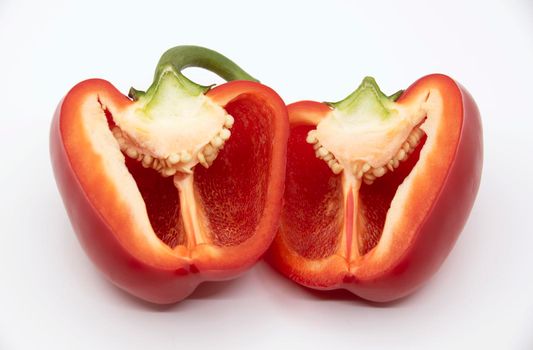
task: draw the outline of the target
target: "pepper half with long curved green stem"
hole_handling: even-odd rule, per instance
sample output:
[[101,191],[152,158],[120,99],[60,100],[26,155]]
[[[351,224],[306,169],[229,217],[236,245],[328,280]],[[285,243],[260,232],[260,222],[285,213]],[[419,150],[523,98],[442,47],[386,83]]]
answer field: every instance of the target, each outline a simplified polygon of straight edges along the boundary
[[[79,83],[67,94],[58,107],[51,128],[50,148],[55,177],[73,227],[84,249],[95,264],[114,284],[138,297],[154,303],[172,303],[187,297],[200,282],[234,278],[254,264],[271,243],[277,228],[284,183],[286,144],[288,133],[287,113],[283,101],[274,91],[258,83],[230,60],[210,49],[184,45],[167,51],[160,60],[153,83],[145,94],[132,89],[132,101],[105,80],[93,79]],[[226,79],[246,79],[229,82],[213,88],[202,87],[183,76],[182,69],[192,66],[206,68]]]
[[[216,74],[226,81],[243,80],[260,82],[250,75],[234,62],[225,56],[213,50],[198,46],[184,45],[182,46],[177,46],[166,51],[161,57],[158,63],[154,76],[154,85],[158,82],[163,72],[171,67],[176,73],[176,75],[181,82],[184,88],[193,93],[207,93],[214,85],[204,86],[200,85],[189,80],[182,72],[185,68],[196,67],[206,69]],[[137,100],[140,95],[144,94],[144,91],[137,90],[132,87],[130,90],[129,95],[132,99]]]

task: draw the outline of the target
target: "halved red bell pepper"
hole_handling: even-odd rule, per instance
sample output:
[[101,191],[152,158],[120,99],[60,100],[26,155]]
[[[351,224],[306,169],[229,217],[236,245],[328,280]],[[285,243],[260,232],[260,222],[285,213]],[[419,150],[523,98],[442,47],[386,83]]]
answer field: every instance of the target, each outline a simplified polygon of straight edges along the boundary
[[289,278],[305,286],[323,290],[346,289],[365,299],[378,302],[391,301],[411,293],[436,271],[452,248],[470,213],[479,185],[482,166],[482,129],[478,110],[471,96],[461,85],[445,75],[430,75],[420,79],[405,91],[389,97],[382,93],[372,78],[365,78],[360,87],[343,101],[331,104],[303,101],[289,105],[290,134],[288,144],[286,186],[280,228],[268,254],[271,264]]
[[[132,89],[128,99],[107,81],[96,79],[87,80],[76,85],[60,103],[52,123],[50,145],[52,163],[57,183],[73,227],[84,249],[95,264],[114,284],[138,297],[154,303],[170,303],[186,298],[202,281],[221,280],[235,277],[253,265],[267,249],[275,235],[283,192],[288,130],[287,112],[283,101],[273,90],[256,82],[252,78],[224,56],[207,49],[183,45],[167,51],[160,60],[153,83],[146,93]],[[181,70],[190,66],[204,67],[229,80],[238,80],[213,88],[200,86],[183,77]]]

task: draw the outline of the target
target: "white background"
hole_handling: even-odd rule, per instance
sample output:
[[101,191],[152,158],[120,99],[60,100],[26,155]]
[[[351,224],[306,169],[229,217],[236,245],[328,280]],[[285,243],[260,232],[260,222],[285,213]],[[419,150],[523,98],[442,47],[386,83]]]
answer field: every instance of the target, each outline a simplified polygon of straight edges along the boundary
[[[249,348],[270,349],[281,346],[310,349],[348,348],[366,349],[533,349],[533,227],[532,223],[533,133],[533,3],[529,1],[484,2],[446,1],[351,2],[345,1],[305,2],[197,1],[158,3],[147,1],[115,3],[108,1],[37,1],[33,3],[0,0],[0,349],[142,349]],[[478,102],[484,123],[485,159],[480,193],[465,230],[439,273],[421,291],[402,301],[381,307],[365,303],[345,293],[322,294],[296,286],[262,263],[236,281],[201,286],[189,299],[171,307],[155,307],[128,296],[111,285],[91,264],[75,238],[53,180],[48,152],[48,129],[55,107],[64,94],[77,82],[90,77],[104,77],[126,93],[129,87],[147,88],[160,53],[177,44],[198,44],[223,52],[290,102],[302,99],[339,100],[352,91],[366,74],[374,76],[385,92],[392,93],[430,72],[448,73],[468,88]],[[192,76],[207,84],[213,82],[213,76],[192,71]]]

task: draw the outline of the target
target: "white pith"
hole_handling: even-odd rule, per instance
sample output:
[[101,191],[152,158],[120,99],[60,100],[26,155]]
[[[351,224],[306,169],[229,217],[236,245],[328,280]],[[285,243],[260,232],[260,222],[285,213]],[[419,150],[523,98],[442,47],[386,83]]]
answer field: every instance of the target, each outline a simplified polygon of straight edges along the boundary
[[[154,231],[149,220],[145,204],[140,192],[134,179],[125,165],[125,157],[121,151],[118,142],[110,131],[104,111],[102,107],[106,108],[93,99],[86,99],[82,110],[86,111],[79,116],[83,119],[84,130],[91,137],[88,137],[92,151],[99,156],[103,163],[103,167],[111,184],[121,196],[117,199],[123,202],[123,210],[128,212],[128,215],[138,229],[130,233],[132,241],[140,242],[140,244],[161,249],[169,249],[157,236]],[[105,202],[100,204],[105,207]]]
[[113,132],[122,150],[130,157],[142,162],[143,166],[152,168],[160,172],[164,176],[171,176],[178,172],[185,173],[191,173],[193,167],[199,163],[206,168],[210,166],[231,135],[230,130],[234,122],[233,117],[203,94],[196,96],[183,95],[163,96],[157,97],[172,101],[170,108],[165,104],[151,108],[149,114],[145,112],[139,102],[135,103],[124,112],[118,115],[113,115],[113,119],[117,126]]
[[335,108],[324,118],[318,124],[315,130],[310,131],[307,138],[307,142],[313,144],[317,157],[325,160],[335,174],[351,172],[359,179],[364,178],[364,183],[371,184],[376,177],[381,177],[388,171],[392,171],[399,166],[399,162],[407,159],[408,155],[412,152],[424,134],[416,126],[426,117],[417,110],[391,102],[392,108],[391,116],[385,120],[372,115],[359,115],[355,118]]
[[[385,223],[380,240],[374,249],[374,253],[377,258],[387,252],[392,246],[395,230],[399,223],[405,216],[408,209],[406,205],[406,198],[411,197],[411,192],[416,190],[412,184],[419,175],[430,154],[436,145],[437,139],[437,132],[446,121],[443,115],[443,99],[438,90],[430,90],[424,95],[420,95],[419,100],[413,102],[414,111],[426,117],[425,121],[420,125],[420,129],[426,134],[426,140],[420,152],[418,161],[404,180],[398,187],[392,200],[386,216]],[[420,215],[425,215],[425,213],[420,213]]]

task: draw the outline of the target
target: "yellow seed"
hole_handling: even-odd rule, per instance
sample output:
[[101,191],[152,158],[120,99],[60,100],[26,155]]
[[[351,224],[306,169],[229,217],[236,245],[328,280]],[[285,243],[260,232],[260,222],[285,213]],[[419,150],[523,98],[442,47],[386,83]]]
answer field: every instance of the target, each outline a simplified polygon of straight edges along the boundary
[[380,177],[384,175],[387,171],[388,170],[384,167],[381,167],[373,169],[373,175],[377,176],[375,177]]
[[120,136],[119,135],[116,139],[116,140],[118,144],[120,149],[123,151],[128,148],[127,147],[126,140]]
[[202,150],[205,155],[208,156],[214,153],[215,150],[211,144],[207,144],[203,149],[204,150]]
[[234,124],[234,119],[231,115],[227,115],[225,119],[224,126],[228,128],[231,128]]
[[215,136],[210,142],[213,147],[218,148],[222,146],[224,142],[223,141],[219,136]]
[[410,134],[407,140],[412,149],[416,147],[418,143],[418,139],[412,134]]
[[142,162],[144,167],[145,164],[146,166],[146,167],[150,165],[151,164],[153,160],[152,156],[151,156],[147,154],[146,154],[143,159]]
[[164,168],[162,172],[163,176],[169,177],[170,176],[174,175],[176,173],[176,169],[172,168]]
[[182,151],[180,155],[180,158],[182,162],[186,163],[192,160],[192,155],[187,151]]
[[180,159],[180,155],[176,153],[172,153],[168,156],[167,161],[172,165],[179,163]]
[[199,161],[201,165],[205,167],[206,168],[210,167],[209,166],[203,153],[201,152],[200,151],[197,155]]
[[323,147],[322,147],[317,150],[319,151],[317,151],[320,157],[325,157],[329,152]]
[[364,173],[370,170],[371,166],[367,163],[365,163],[362,167],[362,169],[361,169],[363,173]]
[[133,148],[127,148],[126,151],[126,155],[127,153],[128,157],[133,158],[137,158],[138,154],[137,150],[136,150]]
[[406,152],[402,149],[400,149],[397,154],[396,157],[398,160],[403,161],[406,157]]
[[335,163],[331,168],[334,174],[340,174],[338,173],[342,172],[343,168],[339,163]]
[[368,172],[370,173],[365,173],[364,176],[365,179],[372,180],[372,182],[375,178],[376,180],[376,176],[372,173]]
[[207,155],[206,153],[206,157],[205,157],[208,164],[211,164],[216,158],[218,154],[219,153],[214,153]]
[[310,130],[306,138],[306,142],[310,144],[314,144],[318,142],[318,140],[316,136],[316,130]]
[[229,139],[231,135],[231,133],[229,129],[222,129],[219,134],[220,138],[225,141]]

